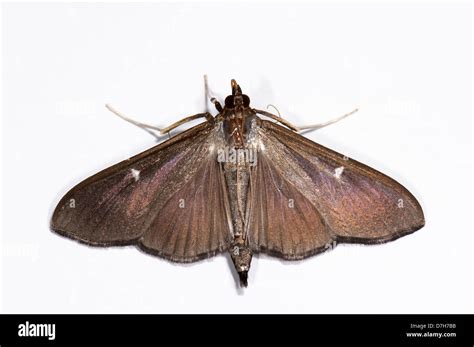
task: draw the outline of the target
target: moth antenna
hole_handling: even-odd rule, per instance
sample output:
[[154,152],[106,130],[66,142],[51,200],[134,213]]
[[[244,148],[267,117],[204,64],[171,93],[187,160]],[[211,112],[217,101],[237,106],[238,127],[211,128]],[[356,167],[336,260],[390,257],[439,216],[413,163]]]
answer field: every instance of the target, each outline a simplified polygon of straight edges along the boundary
[[217,99],[218,98],[214,97],[212,92],[209,87],[207,75],[205,73],[204,77],[205,89],[205,106],[206,112],[208,112],[209,114],[208,100],[213,104],[214,104],[219,113],[223,109],[220,103]]
[[[282,118],[281,117],[281,116],[280,112],[276,106],[272,104],[268,104],[266,108],[268,109],[272,108],[275,109],[278,115],[278,117]],[[277,123],[278,123],[278,121],[274,121]]]
[[204,84],[205,92],[204,97],[205,111],[208,112],[209,112],[208,101],[210,101],[211,97],[210,98],[210,93],[209,89],[207,73],[206,75],[205,73],[204,78]]
[[349,116],[352,115],[358,111],[358,107],[350,112],[343,115],[330,120],[326,122],[317,124],[304,126],[300,126],[296,127],[298,132],[302,131],[303,130],[315,130],[323,128],[332,124],[336,123]]
[[114,114],[120,118],[140,128],[145,131],[151,135],[157,140],[159,140],[160,136],[156,134],[152,131],[150,129],[156,130],[161,132],[161,129],[157,127],[147,124],[136,121],[126,116],[112,107],[110,104],[106,104],[105,107]]

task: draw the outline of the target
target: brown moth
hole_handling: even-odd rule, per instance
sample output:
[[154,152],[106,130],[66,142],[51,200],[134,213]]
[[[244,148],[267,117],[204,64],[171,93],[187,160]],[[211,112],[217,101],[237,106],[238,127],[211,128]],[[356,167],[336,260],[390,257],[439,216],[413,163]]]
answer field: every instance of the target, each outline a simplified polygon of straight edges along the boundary
[[[329,250],[335,243],[350,243],[373,244],[391,241],[420,229],[425,223],[421,206],[408,190],[391,178],[365,165],[313,142],[298,134],[299,129],[280,117],[268,112],[250,107],[250,100],[235,81],[231,80],[232,94],[226,97],[224,106],[212,98],[218,113],[215,117],[207,112],[188,117],[160,131],[166,133],[187,121],[204,117],[206,121],[185,131],[150,149],[104,170],[78,184],[61,199],[53,214],[51,228],[60,234],[92,246],[136,245],[144,251],[174,262],[193,262],[229,251],[242,286],[246,286],[253,253],[263,253],[288,260],[298,260]],[[260,118],[258,114],[271,118],[282,125]],[[158,129],[141,123],[134,123],[147,128]]]

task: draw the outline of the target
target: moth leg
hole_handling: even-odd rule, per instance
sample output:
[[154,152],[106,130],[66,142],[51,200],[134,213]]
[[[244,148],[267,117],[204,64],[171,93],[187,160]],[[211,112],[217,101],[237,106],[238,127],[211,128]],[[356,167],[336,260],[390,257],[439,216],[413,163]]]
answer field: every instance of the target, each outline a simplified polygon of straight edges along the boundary
[[167,127],[161,128],[151,125],[144,123],[139,122],[128,117],[116,110],[110,105],[106,103],[106,108],[113,113],[124,120],[141,128],[149,133],[156,138],[159,138],[155,133],[149,130],[150,129],[157,131],[162,135],[168,133],[180,125],[198,118],[205,118],[209,121],[214,120],[211,114],[207,112],[201,113],[186,117],[174,123]]
[[317,130],[335,123],[357,112],[359,110],[356,108],[350,112],[338,117],[332,119],[326,122],[317,124],[302,126],[298,126],[297,129],[298,132],[305,130]]
[[160,129],[160,133],[163,134],[169,133],[170,131],[183,124],[190,121],[201,118],[206,118],[207,121],[211,121],[215,118],[208,112],[203,112],[205,113],[200,113],[190,116],[184,118],[166,127]]
[[158,131],[160,131],[160,129],[151,125],[150,125],[136,121],[128,117],[116,110],[110,105],[106,103],[106,108],[113,113],[122,119],[138,127],[147,132],[151,135],[157,140],[161,139],[160,138],[156,133],[150,130],[151,129]]
[[283,118],[282,118],[267,111],[255,109],[252,110],[257,113],[265,116],[275,120],[278,122],[279,122],[286,126],[290,129],[296,132],[298,131],[298,128]]
[[327,126],[335,123],[353,114],[359,110],[355,109],[350,112],[338,117],[323,123],[316,124],[303,126],[296,126],[285,120],[285,119],[266,111],[255,109],[253,109],[255,112],[263,115],[273,119],[283,124],[292,130],[296,132],[300,132],[306,130],[316,130]]

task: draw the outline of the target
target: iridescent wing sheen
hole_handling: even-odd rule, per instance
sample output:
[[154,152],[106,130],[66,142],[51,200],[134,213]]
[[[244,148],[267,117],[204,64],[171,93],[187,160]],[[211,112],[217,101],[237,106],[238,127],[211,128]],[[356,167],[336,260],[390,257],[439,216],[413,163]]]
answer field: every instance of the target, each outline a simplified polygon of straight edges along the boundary
[[258,157],[257,165],[252,169],[250,184],[250,191],[247,208],[247,215],[246,232],[251,250],[262,252],[290,260],[300,259],[326,250],[333,239],[327,226],[316,208],[302,193],[297,190],[275,165],[273,158],[260,153]]
[[150,253],[178,262],[189,262],[212,256],[228,249],[232,240],[232,226],[224,175],[221,167],[216,160],[216,152],[208,149],[209,153],[207,158],[199,167],[193,177],[182,185],[164,204],[160,204],[156,208],[158,212],[139,241],[140,247]]
[[136,244],[145,250],[173,261],[190,262],[211,256],[228,248],[231,234],[224,202],[226,198],[219,165],[216,161],[212,148],[218,134],[214,125],[207,122],[196,126],[144,152],[104,170],[78,184],[63,197],[54,211],[51,224],[52,229],[60,234],[90,245],[103,246]]
[[[365,165],[315,143],[296,133],[274,123],[262,120],[258,129],[257,141],[260,145],[257,168],[253,176],[254,186],[261,179],[259,171],[266,171],[281,180],[280,187],[286,187],[286,192],[278,189],[278,185],[274,184],[272,188],[254,187],[259,192],[251,195],[249,205],[258,206],[258,210],[251,213],[248,224],[250,246],[257,251],[267,251],[288,259],[297,259],[323,251],[330,247],[321,247],[321,242],[330,236],[334,241],[341,242],[370,244],[387,242],[416,231],[424,225],[423,212],[418,202],[408,190],[391,178]],[[288,204],[288,199],[293,199],[295,208],[299,205],[310,211],[310,205],[319,213],[302,211],[298,214],[305,220],[306,234],[302,234],[303,227],[292,218],[283,218],[278,216],[279,210],[264,211],[264,197],[268,189],[272,190],[271,197],[281,205]],[[296,234],[301,243],[298,247],[271,246],[264,237],[276,232],[270,217],[265,220],[257,216],[263,213],[277,217],[279,224],[277,228],[285,241]]]

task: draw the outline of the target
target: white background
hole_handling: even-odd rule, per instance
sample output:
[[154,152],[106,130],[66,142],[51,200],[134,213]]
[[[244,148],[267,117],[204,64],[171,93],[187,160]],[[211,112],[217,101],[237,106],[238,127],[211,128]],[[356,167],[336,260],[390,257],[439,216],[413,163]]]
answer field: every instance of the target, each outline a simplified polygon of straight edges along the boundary
[[[464,313],[473,311],[472,221],[471,36],[471,9],[469,5],[376,5],[164,4],[8,4],[3,6],[2,201],[2,311],[10,313],[31,312],[134,312],[138,313],[213,312],[400,313]],[[99,170],[155,144],[153,137],[114,116],[103,107],[107,101],[128,115],[145,122],[162,125],[204,110],[202,75],[208,73],[211,87],[221,98],[230,92],[230,78],[236,78],[255,107],[264,108],[270,103],[276,105],[283,116],[298,125],[325,121],[359,107],[361,112],[337,124],[305,136],[383,171],[407,187],[421,202],[427,223],[421,231],[388,244],[376,246],[344,245],[322,255],[294,264],[262,256],[253,260],[248,289],[238,291],[226,255],[191,265],[178,265],[144,254],[133,247],[106,249],[91,248],[53,234],[48,228],[51,213],[61,196],[75,184]]]

